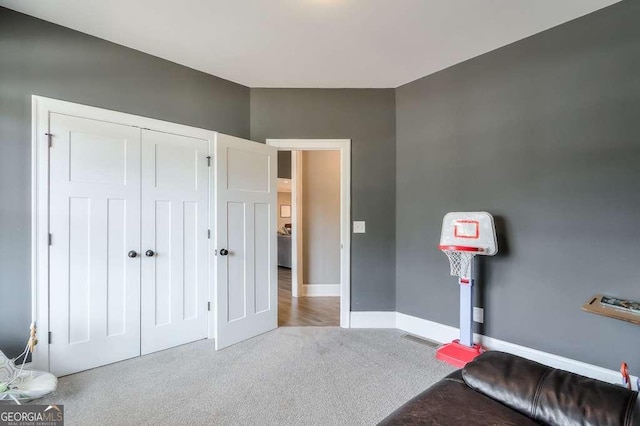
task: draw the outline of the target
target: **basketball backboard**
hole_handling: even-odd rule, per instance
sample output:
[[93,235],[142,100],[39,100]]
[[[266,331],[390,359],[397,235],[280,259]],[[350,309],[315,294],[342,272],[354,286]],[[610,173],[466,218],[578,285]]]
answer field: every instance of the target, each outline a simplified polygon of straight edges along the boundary
[[459,251],[454,247],[459,247],[461,251],[476,251],[480,254],[485,255],[492,255],[496,254],[498,250],[493,216],[486,212],[450,212],[444,216],[440,244],[440,249],[444,251],[444,247],[452,251]]

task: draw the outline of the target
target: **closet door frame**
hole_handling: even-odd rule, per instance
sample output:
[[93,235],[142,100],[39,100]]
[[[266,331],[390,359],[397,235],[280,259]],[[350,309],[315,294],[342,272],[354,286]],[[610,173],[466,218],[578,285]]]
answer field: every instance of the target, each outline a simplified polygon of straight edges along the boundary
[[[217,132],[105,109],[88,106],[39,96],[32,94],[32,156],[31,163],[32,169],[31,278],[31,303],[32,321],[35,321],[39,343],[36,347],[32,357],[31,366],[41,370],[50,371],[49,354],[49,197],[49,148],[56,143],[55,135],[49,134],[49,117],[51,113],[62,114],[163,132],[180,134],[208,140],[210,157],[213,151]],[[212,247],[213,235],[207,244],[208,260],[208,297],[210,301],[214,290],[215,264],[212,258]],[[209,171],[208,230],[214,229],[211,217],[215,171],[212,163]],[[208,311],[208,338],[213,338],[215,328],[213,311]]]

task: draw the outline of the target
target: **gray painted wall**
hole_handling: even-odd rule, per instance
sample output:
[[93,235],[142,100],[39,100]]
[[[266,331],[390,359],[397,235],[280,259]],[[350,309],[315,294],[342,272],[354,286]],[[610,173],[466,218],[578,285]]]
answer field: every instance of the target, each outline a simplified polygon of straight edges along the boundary
[[26,341],[30,319],[30,298],[31,108],[31,95],[36,94],[218,131],[245,138],[249,137],[249,88],[148,55],[2,8],[0,8],[0,200],[0,339],[0,347],[11,355],[19,353]]
[[302,153],[302,189],[303,269],[303,284],[340,284],[341,257],[340,252],[340,182],[341,175],[340,160],[340,151],[308,151]]
[[640,283],[636,272],[640,258],[640,1],[629,0],[398,88],[397,95],[397,308],[400,312],[455,326],[458,322],[458,289],[455,279],[449,276],[446,257],[437,250],[442,216],[449,211],[485,209],[498,217],[501,255],[485,260],[479,291],[479,305],[485,308],[485,335],[614,369],[625,359],[635,374],[640,374],[640,326],[582,312],[580,306],[592,295],[598,292],[640,300]]
[[352,140],[352,219],[367,221],[367,234],[352,234],[352,281],[351,308],[355,311],[395,311],[395,108],[394,89],[251,89],[251,139],[263,142],[268,138],[346,138]]
[[291,164],[292,160],[290,151],[278,151],[278,177],[281,178],[291,179]]

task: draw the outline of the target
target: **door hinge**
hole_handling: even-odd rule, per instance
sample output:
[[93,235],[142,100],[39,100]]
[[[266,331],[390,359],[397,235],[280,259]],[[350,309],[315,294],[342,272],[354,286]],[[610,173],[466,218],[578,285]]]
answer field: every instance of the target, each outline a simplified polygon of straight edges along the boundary
[[207,306],[207,310],[210,311],[211,311],[211,302],[208,302]]
[[209,230],[211,229],[207,230],[207,238],[210,239],[211,237],[211,230]]
[[50,330],[48,333],[48,342],[46,343],[51,344],[52,342],[52,333]]
[[208,167],[212,166],[211,165],[211,156],[207,156],[206,158],[207,158]]
[[48,245],[51,246],[52,244],[52,235],[50,232],[48,235]]

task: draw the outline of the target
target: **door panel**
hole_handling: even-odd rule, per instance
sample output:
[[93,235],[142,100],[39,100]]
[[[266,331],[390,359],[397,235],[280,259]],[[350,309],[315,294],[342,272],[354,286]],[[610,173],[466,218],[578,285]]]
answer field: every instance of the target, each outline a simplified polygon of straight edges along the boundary
[[92,248],[90,231],[92,222],[91,218],[90,199],[85,197],[69,197],[69,222],[73,224],[69,230],[69,282],[69,344],[87,342],[90,338],[90,286],[93,278],[90,272],[91,258],[90,253]]
[[156,252],[154,260],[145,264],[147,270],[153,266],[152,274],[147,273],[144,278],[146,286],[149,290],[153,290],[153,294],[144,293],[143,305],[156,303],[154,308],[155,314],[153,323],[155,327],[171,323],[172,274],[172,220],[171,216],[172,204],[170,201],[155,201],[155,213],[153,219],[149,218],[147,222],[155,219],[154,235],[155,239],[155,244],[148,243],[144,245],[146,252],[148,246]]
[[255,304],[255,312],[259,313],[267,311],[271,308],[271,289],[269,285],[270,254],[269,246],[273,230],[270,225],[272,213],[269,203],[255,203],[254,207],[254,271],[255,280],[254,284]]
[[229,202],[227,205],[227,247],[233,248],[227,256],[226,261],[228,282],[236,283],[232,286],[228,286],[228,310],[227,321],[232,321],[241,319],[246,316],[246,256],[244,251],[245,233],[245,223],[246,219],[245,210],[245,203],[239,203]]
[[[142,130],[142,300],[142,329],[141,352],[145,354],[207,337],[208,268],[207,241],[208,217],[208,162],[209,144],[207,140],[149,130]],[[146,256],[147,249],[155,253],[151,256]]]
[[198,317],[198,241],[198,204],[195,202],[185,202],[183,205],[184,231],[183,237],[184,243],[184,257],[183,315],[183,320],[190,320]]
[[[124,333],[126,329],[126,312],[125,310],[127,293],[126,278],[126,263],[129,258],[121,255],[127,251],[126,232],[126,219],[127,213],[126,204],[126,200],[120,199],[109,199],[107,202],[107,210],[108,214],[107,223],[107,237],[108,241],[107,256],[107,336],[114,336]],[[136,246],[135,250],[140,250]]]
[[[247,151],[240,149],[228,148],[226,152],[227,162],[227,174],[226,178],[227,184],[226,188],[230,190],[245,191],[252,191],[265,193],[269,193],[269,185],[270,181],[269,170],[269,164],[270,158],[263,153]],[[220,135],[223,139],[226,135]]]
[[140,250],[140,130],[133,127],[52,113],[50,117],[49,128],[53,142],[50,152],[50,229],[52,236],[50,251],[50,330],[52,334],[50,349],[50,370],[57,375],[64,375],[140,355],[140,258],[127,258],[128,250]]
[[69,136],[70,178],[71,182],[102,183],[107,184],[126,185],[126,166],[127,140],[113,136],[79,132],[72,131]]
[[[220,349],[273,329],[277,328],[277,295],[276,218],[275,214],[277,198],[276,156],[277,151],[272,147],[218,133],[216,141],[216,197],[215,204],[216,226],[216,246],[218,253],[216,260],[216,348]],[[229,253],[223,256],[223,249]]]

